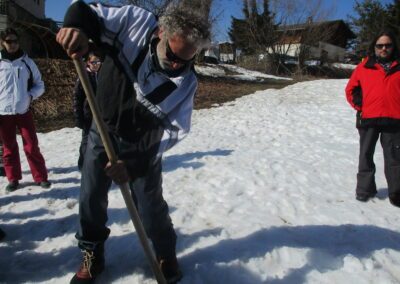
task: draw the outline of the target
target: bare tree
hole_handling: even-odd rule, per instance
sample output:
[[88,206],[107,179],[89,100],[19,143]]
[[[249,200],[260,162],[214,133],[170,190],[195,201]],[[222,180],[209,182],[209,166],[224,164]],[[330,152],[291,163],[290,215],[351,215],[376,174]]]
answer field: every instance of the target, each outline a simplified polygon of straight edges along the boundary
[[[278,30],[279,34],[279,39],[272,49],[272,52],[281,55],[293,55],[297,58],[298,66],[297,71],[301,73],[304,66],[304,62],[312,56],[312,51],[319,47],[320,43],[326,41],[330,41],[334,35],[336,26],[325,21],[331,13],[335,10],[335,2],[331,3],[332,6],[328,7],[324,6],[322,0],[283,1],[279,0],[274,0],[273,3],[280,26]],[[317,57],[326,57],[326,52],[322,51]]]
[[322,29],[318,23],[327,17],[334,7],[327,7],[322,5],[322,0],[301,0],[297,1],[275,0],[243,0],[245,20],[240,20],[242,24],[234,23],[241,28],[246,27],[247,32],[241,33],[249,37],[247,41],[251,42],[249,46],[251,51],[257,54],[262,54],[266,60],[265,65],[269,72],[277,73],[278,70],[285,67],[281,64],[284,58],[291,54],[298,58],[300,69],[303,63],[309,56],[312,48],[332,35],[331,30],[327,29]]
[[204,15],[208,17],[210,13],[212,4],[213,4],[213,0],[181,0],[180,3],[184,5],[186,5],[192,9],[202,11],[204,12]]

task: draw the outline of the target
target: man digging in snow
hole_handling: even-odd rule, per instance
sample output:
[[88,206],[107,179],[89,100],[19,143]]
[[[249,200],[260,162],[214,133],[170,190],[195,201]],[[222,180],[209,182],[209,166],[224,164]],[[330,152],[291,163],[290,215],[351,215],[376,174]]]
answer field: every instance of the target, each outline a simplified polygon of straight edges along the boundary
[[176,257],[176,235],[168,211],[168,206],[162,195],[161,156],[187,134],[190,128],[193,98],[197,88],[197,82],[193,69],[193,64],[196,54],[209,43],[210,33],[210,25],[207,12],[180,4],[170,4],[158,22],[155,16],[149,12],[136,6],[111,7],[98,4],[87,5],[80,0],[71,5],[64,19],[64,26],[57,35],[57,40],[63,47],[71,58],[81,58],[87,51],[89,38],[106,53],[103,65],[99,73],[96,100],[119,159],[114,165],[109,163],[96,126],[92,123],[83,165],[79,206],[79,217],[80,225],[76,236],[83,254],[83,260],[78,272],[74,276],[70,283],[91,283],[104,270],[104,244],[111,231],[106,227],[108,202],[107,194],[113,180],[117,184],[131,183],[132,192],[147,234],[151,240],[162,272],[169,283],[177,282],[182,277]]

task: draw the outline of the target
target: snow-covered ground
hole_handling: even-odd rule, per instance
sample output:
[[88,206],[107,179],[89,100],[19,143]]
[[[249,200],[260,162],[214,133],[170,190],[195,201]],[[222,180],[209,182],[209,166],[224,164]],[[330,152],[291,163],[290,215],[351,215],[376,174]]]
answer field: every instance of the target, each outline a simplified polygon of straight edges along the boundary
[[[263,79],[287,80],[294,80],[291,78],[283,77],[267,74],[261,72],[248,70],[235,65],[225,64],[206,64],[202,65],[196,65],[195,68],[196,72],[200,74],[205,76],[230,78],[238,80],[249,81],[263,81]],[[234,74],[227,75],[225,69],[229,71]]]
[[[345,80],[320,80],[295,84],[279,90],[270,89],[245,96],[216,108],[194,111],[192,134],[164,157],[164,195],[170,206],[171,214],[178,236],[177,251],[184,275],[182,283],[250,283],[296,283],[400,283],[400,210],[390,205],[387,195],[387,187],[383,172],[382,152],[378,144],[376,153],[378,197],[367,203],[355,201],[354,194],[358,149],[358,135],[355,128],[355,113],[347,104],[344,97]],[[74,236],[77,227],[79,183],[80,175],[76,166],[80,133],[78,129],[66,128],[46,134],[39,134],[40,144],[44,154],[53,184],[51,190],[44,190],[32,185],[26,161],[23,159],[24,187],[11,194],[0,191],[0,225],[9,235],[0,244],[0,283],[68,283],[81,260]],[[109,193],[109,223],[111,234],[106,244],[106,269],[97,283],[155,283],[133,228],[119,190],[114,187]],[[4,188],[7,182],[4,178],[0,183],[0,188]]]
[[333,67],[341,69],[348,69],[353,70],[355,69],[357,65],[352,64],[338,63],[335,63],[331,64]]

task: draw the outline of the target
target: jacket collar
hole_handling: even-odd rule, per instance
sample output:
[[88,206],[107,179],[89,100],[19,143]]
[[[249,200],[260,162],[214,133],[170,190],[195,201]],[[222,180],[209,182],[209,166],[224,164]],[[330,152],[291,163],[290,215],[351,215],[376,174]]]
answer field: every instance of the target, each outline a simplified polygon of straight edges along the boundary
[[[364,65],[365,68],[372,69],[377,69],[377,64],[379,64],[376,59],[377,58],[372,57],[368,57],[366,62]],[[392,64],[388,73],[386,74],[392,74],[398,71],[400,71],[400,60],[399,58],[395,60],[394,60]]]
[[386,74],[388,75],[393,74],[399,71],[400,71],[400,59],[398,59],[393,62],[391,67],[388,73]]
[[13,53],[9,53],[5,50],[7,49],[4,49],[0,51],[0,53],[1,59],[5,59],[8,60],[13,61],[22,57],[26,54],[20,49],[17,52]]

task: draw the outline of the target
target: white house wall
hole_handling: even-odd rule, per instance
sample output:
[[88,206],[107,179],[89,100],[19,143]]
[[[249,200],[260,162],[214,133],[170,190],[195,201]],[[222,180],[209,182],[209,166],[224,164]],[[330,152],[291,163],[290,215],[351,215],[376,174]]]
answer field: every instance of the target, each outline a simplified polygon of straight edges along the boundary
[[337,46],[324,42],[320,42],[319,44],[319,48],[321,51],[324,50],[328,52],[328,59],[332,61],[339,62],[343,62],[345,57],[346,51],[344,48]]
[[[324,42],[319,42],[319,47],[310,47],[310,57],[316,59],[320,57],[324,49],[328,54],[327,60],[338,62],[343,62],[346,53],[346,49]],[[279,49],[279,53],[284,54],[289,56],[298,57],[299,51],[302,44],[286,44],[280,45],[275,47],[275,49]],[[272,48],[268,48],[268,52],[272,52]]]
[[5,15],[0,15],[0,30],[3,30],[7,28],[7,23],[8,17]]
[[[288,55],[288,56],[297,57],[299,52],[300,46],[300,44],[284,44],[275,47],[275,51],[278,53]],[[267,48],[268,52],[271,53],[273,52],[272,48]]]
[[234,54],[232,53],[221,53],[220,56],[219,60],[222,62],[229,62],[234,60]]
[[210,48],[206,50],[204,55],[210,57],[212,57],[218,59],[219,57],[219,52],[218,48]]

